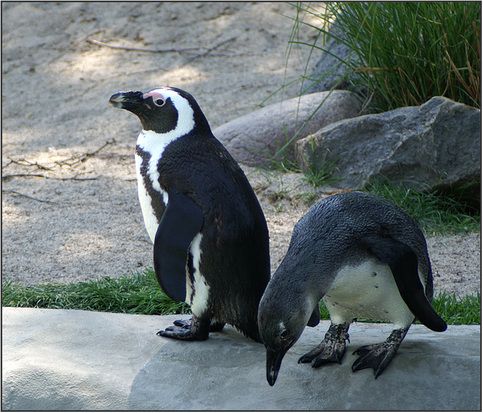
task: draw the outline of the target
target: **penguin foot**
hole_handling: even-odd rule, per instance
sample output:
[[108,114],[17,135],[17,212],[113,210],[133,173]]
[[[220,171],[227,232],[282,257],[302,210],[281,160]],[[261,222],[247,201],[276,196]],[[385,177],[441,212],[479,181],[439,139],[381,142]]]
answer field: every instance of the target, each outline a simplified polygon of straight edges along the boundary
[[188,320],[176,320],[173,326],[169,326],[164,330],[159,330],[156,334],[160,336],[170,338],[187,341],[202,341],[208,339],[210,328],[210,320],[197,318],[194,316]]
[[[222,331],[226,323],[222,322],[216,322],[212,321],[209,328],[209,332],[218,332]],[[175,320],[173,323],[175,326],[187,329],[191,329],[191,317],[190,319],[182,320]]]
[[298,363],[307,363],[311,362],[313,368],[317,368],[325,364],[332,363],[341,363],[341,362],[346,350],[346,340],[349,341],[349,336],[347,332],[349,327],[349,323],[339,324],[340,325],[331,324],[331,325],[322,342],[312,350],[299,358]]
[[193,333],[190,328],[179,327],[175,326],[171,326],[163,330],[158,331],[156,334],[160,336],[170,338],[187,341],[202,341],[208,339],[208,335],[202,335]]
[[368,368],[373,368],[375,379],[380,375],[389,364],[396,354],[399,347],[409,328],[394,330],[385,342],[376,344],[363,346],[357,349],[353,354],[356,354],[360,356],[352,365],[352,372]]
[[191,317],[190,319],[182,320],[176,320],[173,322],[174,326],[175,326],[188,329],[191,328]]

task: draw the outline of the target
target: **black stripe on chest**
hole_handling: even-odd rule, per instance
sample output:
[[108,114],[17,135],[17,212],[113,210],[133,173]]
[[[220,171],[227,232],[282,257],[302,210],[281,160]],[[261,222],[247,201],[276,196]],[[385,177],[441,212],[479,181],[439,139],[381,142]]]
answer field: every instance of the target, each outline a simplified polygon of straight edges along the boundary
[[164,213],[166,206],[164,203],[162,194],[156,190],[154,188],[148,172],[149,168],[149,162],[151,158],[151,153],[144,151],[138,144],[136,147],[136,154],[141,157],[142,160],[140,168],[140,172],[143,179],[144,186],[149,196],[151,201],[151,205],[158,223],[159,223]]

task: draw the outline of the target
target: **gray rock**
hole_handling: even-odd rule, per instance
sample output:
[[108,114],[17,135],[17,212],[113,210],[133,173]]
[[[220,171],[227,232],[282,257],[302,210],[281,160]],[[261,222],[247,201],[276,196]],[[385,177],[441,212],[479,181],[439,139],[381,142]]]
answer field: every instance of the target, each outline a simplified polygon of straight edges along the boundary
[[301,338],[285,356],[275,388],[270,387],[265,380],[265,351],[262,345],[249,340],[229,327],[204,342],[178,342],[156,336],[155,332],[183,316],[145,316],[66,310],[3,308],[3,410],[210,410],[266,410],[480,410],[480,326],[450,326],[445,333],[434,333],[420,325],[412,326],[396,357],[381,377],[374,381],[373,372],[368,370],[352,373],[350,367],[356,357],[351,353],[359,346],[384,340],[391,330],[391,325],[355,323],[350,329],[351,341],[342,365],[330,365],[316,370],[307,365],[297,365],[298,357],[320,342],[328,326],[327,320],[315,328],[307,328]]
[[355,95],[347,91],[333,91],[306,95],[270,105],[233,120],[215,129],[214,134],[227,148],[234,157],[240,162],[252,166],[269,166],[274,156],[282,147],[288,146],[283,156],[286,159],[293,159],[293,142],[310,134],[329,124],[339,120],[357,116],[361,110],[361,103]]
[[446,189],[480,181],[480,133],[481,125],[480,110],[440,97],[434,97],[421,106],[405,107],[383,113],[366,115],[334,123],[296,143],[296,154],[299,165],[305,170],[311,165],[316,168],[332,168],[338,186],[342,188],[360,188],[374,180],[383,179],[395,184],[402,184],[418,190]]
[[330,28],[326,37],[326,41],[321,47],[325,50],[320,52],[320,57],[316,64],[310,77],[312,84],[309,89],[310,93],[330,90],[331,89],[347,89],[351,87],[351,70],[344,62],[354,61],[353,54],[350,49],[343,43],[338,40],[338,38],[344,39],[344,34],[339,24],[337,18]]

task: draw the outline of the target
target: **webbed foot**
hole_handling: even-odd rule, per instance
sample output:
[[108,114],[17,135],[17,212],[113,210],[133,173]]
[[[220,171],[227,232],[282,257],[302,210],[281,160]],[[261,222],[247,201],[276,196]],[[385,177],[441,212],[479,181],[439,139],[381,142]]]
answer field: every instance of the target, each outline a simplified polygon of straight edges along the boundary
[[160,336],[170,338],[187,341],[202,341],[208,339],[210,328],[210,320],[208,319],[198,318],[194,316],[188,320],[176,320],[173,326],[169,326],[164,330],[159,330],[156,334]]
[[[223,322],[211,321],[209,328],[209,332],[219,332],[223,330],[225,323]],[[176,326],[188,329],[191,328],[192,319],[190,318],[190,319],[180,320],[176,320],[172,323]]]
[[341,363],[341,362],[346,350],[346,340],[349,341],[349,336],[347,332],[349,328],[349,323],[344,323],[342,324],[332,324],[326,334],[323,341],[319,345],[309,352],[299,358],[298,363],[307,363],[311,362],[313,368],[317,368],[325,364],[332,363]]
[[393,330],[391,334],[385,342],[376,344],[363,346],[352,353],[361,356],[352,364],[352,370],[353,372],[367,368],[373,368],[375,379],[379,376],[389,364],[394,357],[409,328]]

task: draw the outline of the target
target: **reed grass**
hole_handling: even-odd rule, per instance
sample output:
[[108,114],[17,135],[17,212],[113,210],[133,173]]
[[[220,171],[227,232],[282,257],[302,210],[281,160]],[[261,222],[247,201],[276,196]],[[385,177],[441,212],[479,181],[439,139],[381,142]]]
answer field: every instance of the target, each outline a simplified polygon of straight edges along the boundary
[[[445,96],[455,101],[480,108],[481,103],[480,96],[481,48],[480,41],[481,3],[477,2],[327,2],[324,11],[314,9],[311,3],[295,3],[296,13],[294,25],[298,28],[302,23],[315,28],[320,32],[319,41],[314,43],[302,42],[295,37],[296,30],[292,31],[290,43],[307,45],[312,50],[321,50],[331,54],[324,46],[326,40],[331,37],[346,45],[351,52],[349,57],[340,60],[347,68],[350,80],[355,90],[365,90],[367,95],[371,97],[371,105],[375,111],[383,111],[405,106],[421,105],[433,96]],[[338,35],[329,29],[335,18],[340,29]],[[311,23],[306,19],[300,21],[305,16],[312,16]]]

